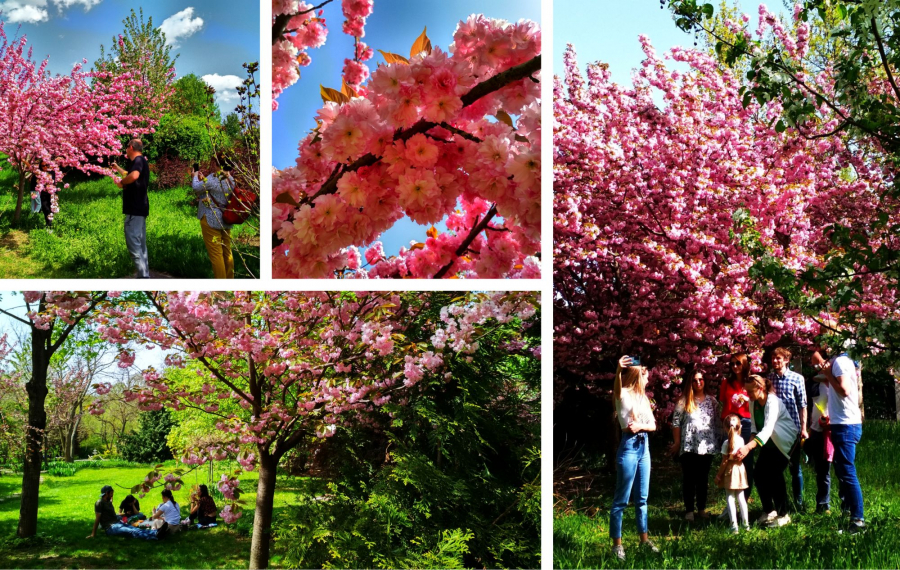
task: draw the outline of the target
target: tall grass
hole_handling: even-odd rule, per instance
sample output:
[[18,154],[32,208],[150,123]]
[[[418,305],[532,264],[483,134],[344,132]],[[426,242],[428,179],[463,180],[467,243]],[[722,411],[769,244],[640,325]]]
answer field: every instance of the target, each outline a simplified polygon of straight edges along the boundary
[[[53,234],[45,231],[43,215],[30,213],[27,195],[22,223],[12,226],[12,218],[15,207],[15,174],[5,168],[0,173],[0,239],[14,232],[27,232],[27,246],[14,250],[0,246],[0,267],[4,271],[3,278],[31,277],[35,270],[26,272],[28,262],[39,264],[41,276],[51,278],[119,278],[133,276],[134,267],[125,245],[121,196],[121,190],[108,178],[77,182],[59,193],[59,212],[54,216]],[[150,214],[147,220],[148,254],[151,270],[186,278],[212,278],[213,274],[203,241],[193,199],[194,193],[187,187],[178,187],[167,190],[150,190]],[[236,277],[251,277],[237,253],[243,253],[253,277],[259,275],[259,241],[254,228],[259,224],[252,221],[232,228]],[[22,259],[22,275],[15,270],[16,264],[2,263],[2,258],[15,255]]]
[[[611,543],[608,533],[609,514],[615,482],[613,474],[603,473],[596,476],[591,487],[600,493],[593,496],[586,494],[558,501],[554,514],[554,568],[900,568],[900,423],[885,421],[869,421],[864,424],[863,438],[857,450],[857,466],[863,492],[868,531],[855,536],[840,532],[848,521],[840,515],[837,479],[832,475],[832,515],[808,513],[792,515],[792,524],[778,529],[753,529],[734,537],[727,527],[708,521],[684,522],[680,468],[662,458],[662,449],[651,449],[653,460],[649,501],[650,535],[662,552],[658,556],[638,548],[632,505],[627,509],[623,521],[623,538],[627,559],[623,564],[611,556]],[[807,508],[815,502],[815,472],[804,466],[804,498]],[[725,507],[724,495],[711,484],[711,512],[717,514]],[[754,502],[751,506],[751,520],[760,514],[758,495],[754,492]],[[790,493],[790,475],[785,475]]]

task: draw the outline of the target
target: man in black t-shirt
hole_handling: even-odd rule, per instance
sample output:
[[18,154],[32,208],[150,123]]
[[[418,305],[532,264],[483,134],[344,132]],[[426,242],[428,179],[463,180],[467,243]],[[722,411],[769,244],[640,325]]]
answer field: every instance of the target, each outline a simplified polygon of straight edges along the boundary
[[126,155],[129,160],[127,169],[123,169],[117,164],[113,164],[123,178],[116,185],[123,189],[123,213],[125,217],[124,227],[127,247],[133,259],[136,269],[136,278],[149,278],[149,270],[146,233],[146,219],[149,214],[148,187],[149,183],[149,165],[146,159],[142,154],[142,142],[138,139],[133,139],[127,144]]

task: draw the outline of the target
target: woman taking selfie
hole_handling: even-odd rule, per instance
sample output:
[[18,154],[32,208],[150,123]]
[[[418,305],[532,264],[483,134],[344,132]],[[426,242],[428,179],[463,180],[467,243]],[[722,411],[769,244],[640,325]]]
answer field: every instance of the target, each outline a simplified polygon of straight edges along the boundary
[[650,402],[645,392],[649,372],[638,359],[624,355],[619,361],[613,389],[613,396],[616,415],[622,434],[616,457],[616,488],[610,518],[610,534],[613,544],[613,554],[620,560],[626,559],[621,537],[623,513],[631,496],[634,500],[637,526],[641,544],[655,553],[660,551],[649,539],[647,505],[649,490],[650,462],[649,445],[647,433],[657,429]]

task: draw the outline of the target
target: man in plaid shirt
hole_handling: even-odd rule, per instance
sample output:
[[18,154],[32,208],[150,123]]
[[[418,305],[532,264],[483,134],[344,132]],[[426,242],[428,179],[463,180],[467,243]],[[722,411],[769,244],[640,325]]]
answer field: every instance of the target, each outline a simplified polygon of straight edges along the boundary
[[782,401],[788,413],[798,428],[800,441],[795,446],[791,454],[790,465],[792,480],[792,489],[795,507],[798,511],[802,511],[803,476],[801,466],[802,449],[800,443],[808,438],[807,423],[807,400],[804,376],[790,370],[787,366],[791,358],[790,350],[779,346],[773,351],[771,359],[772,370],[767,377],[772,381],[776,394]]

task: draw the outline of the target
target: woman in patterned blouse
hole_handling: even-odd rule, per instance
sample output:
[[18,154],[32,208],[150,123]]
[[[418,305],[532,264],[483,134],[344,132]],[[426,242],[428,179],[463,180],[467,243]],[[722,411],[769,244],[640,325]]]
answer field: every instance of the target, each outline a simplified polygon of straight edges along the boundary
[[216,522],[217,510],[216,504],[209,494],[208,489],[206,485],[199,485],[199,494],[197,502],[192,505],[189,517],[192,524],[197,518],[197,522],[202,525],[212,524]]
[[673,455],[679,452],[683,473],[683,495],[686,511],[685,520],[694,521],[695,503],[700,517],[706,518],[710,515],[706,512],[709,477],[713,456],[718,450],[721,422],[718,412],[718,403],[715,397],[705,393],[705,381],[701,371],[691,371],[686,375],[683,395],[676,407],[673,418],[673,442],[668,453]]

